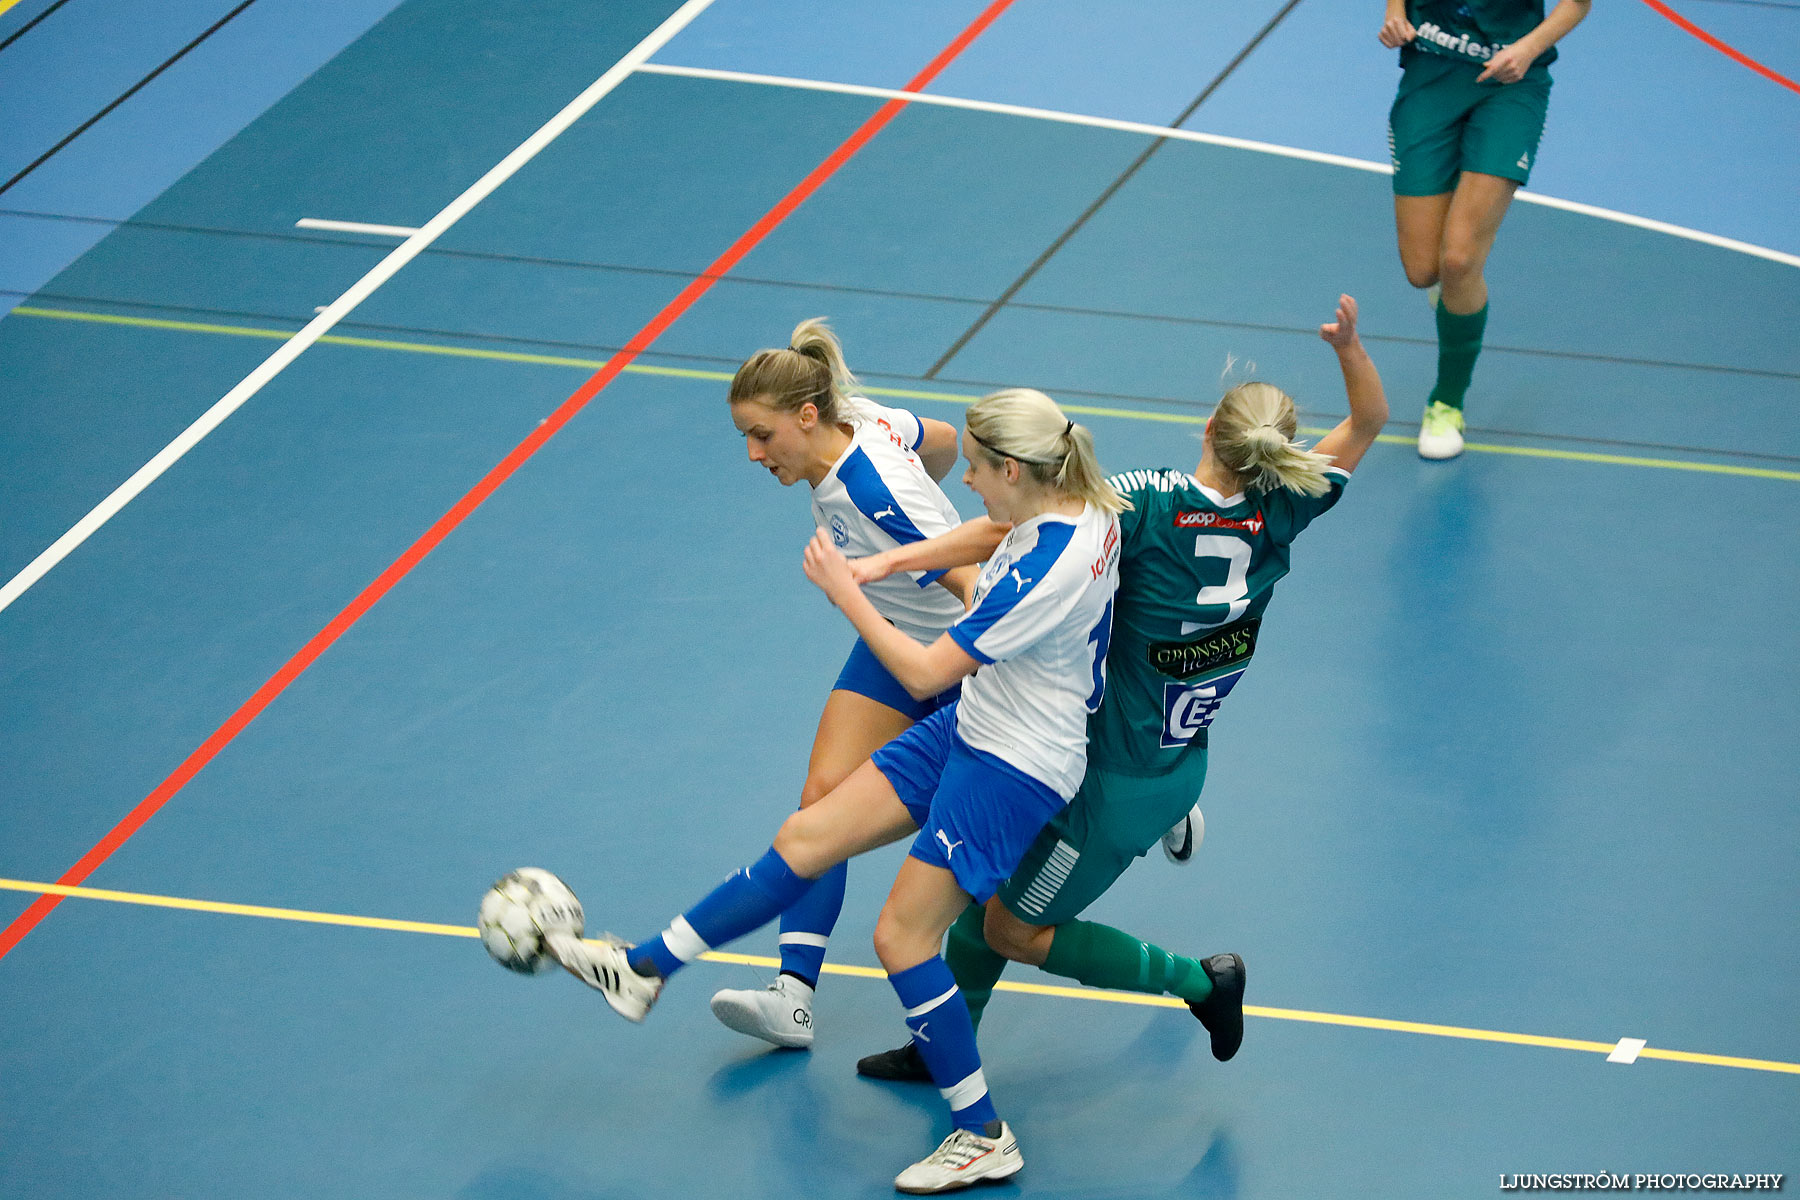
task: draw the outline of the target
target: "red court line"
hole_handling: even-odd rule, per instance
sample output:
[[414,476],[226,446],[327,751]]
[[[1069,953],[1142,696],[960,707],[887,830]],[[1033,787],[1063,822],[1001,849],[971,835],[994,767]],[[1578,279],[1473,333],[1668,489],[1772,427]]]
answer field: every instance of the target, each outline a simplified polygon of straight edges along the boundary
[[1643,0],[1646,4],[1660,15],[1713,48],[1754,71],[1791,90],[1800,93],[1800,85],[1768,67],[1754,60],[1683,17],[1658,0]]
[[[304,671],[629,364],[877,134],[908,104],[907,100],[889,100],[683,290],[528,437],[514,449],[288,661],[134,809],[55,882],[78,886],[146,823]],[[920,92],[1009,7],[1013,0],[995,0],[901,90]],[[0,934],[0,959],[4,957],[60,903],[63,897],[43,894]]]

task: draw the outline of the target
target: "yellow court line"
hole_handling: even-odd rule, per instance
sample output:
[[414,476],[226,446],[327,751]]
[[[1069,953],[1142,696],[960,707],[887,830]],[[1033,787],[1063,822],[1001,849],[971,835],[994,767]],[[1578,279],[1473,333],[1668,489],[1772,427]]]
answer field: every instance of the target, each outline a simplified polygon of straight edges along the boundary
[[[1465,451],[1533,458],[1705,473],[1800,482],[1800,471],[1760,468],[1727,464],[1471,442],[1465,444]],[[590,359],[327,334],[318,338],[319,343],[391,351],[537,365],[599,370],[607,361]],[[293,336],[293,331],[44,308],[24,304],[10,311],[23,316],[219,335],[284,340]],[[1207,416],[1062,403],[1061,408],[1070,413],[1185,425],[1203,425]],[[934,401],[967,405],[977,399],[977,395],[869,386],[863,390],[872,397]],[[733,375],[728,372],[631,364],[623,368],[627,373],[728,383]],[[1402,435],[1380,435],[1378,442],[1411,446],[1416,439]],[[1299,432],[1318,437],[1330,430],[1306,427]]]
[[[0,890],[99,900],[163,908],[341,926],[470,938],[480,936],[473,927],[368,917],[165,896],[0,878]],[[1542,1036],[1436,1024],[1261,1006],[1245,1005],[1245,1015],[1262,1018],[1610,1055],[1617,1043]],[[1156,1007],[1185,1008],[1185,1002],[1173,997],[1001,980],[995,990],[1042,996]],[[1706,1054],[1644,1047],[1637,1056],[1675,1062],[1800,1075],[1800,1063]],[[709,950],[700,957],[709,962],[778,969],[779,958]],[[880,968],[826,962],[822,973],[869,979],[886,978]]]
[[21,0],[0,0],[0,15],[2,15],[16,5]]

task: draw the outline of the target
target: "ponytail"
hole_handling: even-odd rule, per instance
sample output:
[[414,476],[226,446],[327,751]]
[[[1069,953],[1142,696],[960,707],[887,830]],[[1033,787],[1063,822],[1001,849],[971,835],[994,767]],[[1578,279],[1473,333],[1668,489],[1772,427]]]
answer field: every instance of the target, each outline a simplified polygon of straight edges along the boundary
[[1008,389],[986,395],[971,405],[966,416],[968,432],[995,466],[1012,457],[1034,481],[1114,514],[1132,506],[1106,479],[1099,465],[1090,430],[1068,419],[1047,395],[1031,389]]
[[1268,492],[1282,487],[1313,497],[1321,496],[1330,488],[1323,471],[1332,461],[1330,456],[1311,451],[1296,440],[1298,414],[1292,398],[1276,386],[1253,380],[1234,387],[1223,396],[1212,417],[1211,439],[1217,460],[1249,487]]
[[845,424],[850,420],[844,400],[855,392],[859,384],[846,365],[840,342],[822,317],[802,321],[794,330],[788,347],[760,350],[745,361],[732,380],[728,396],[729,403],[757,400],[780,412],[796,413],[807,403],[813,403],[823,424]]

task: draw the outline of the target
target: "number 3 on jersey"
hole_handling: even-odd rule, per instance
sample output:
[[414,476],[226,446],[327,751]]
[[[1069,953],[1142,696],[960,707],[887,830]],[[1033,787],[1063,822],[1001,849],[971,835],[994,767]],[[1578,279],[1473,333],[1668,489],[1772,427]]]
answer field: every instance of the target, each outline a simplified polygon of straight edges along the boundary
[[1251,544],[1237,537],[1218,534],[1203,534],[1195,537],[1195,557],[1221,559],[1227,564],[1227,575],[1223,584],[1203,586],[1196,596],[1195,604],[1214,610],[1224,610],[1216,619],[1182,622],[1181,634],[1185,634],[1230,623],[1241,617],[1248,607],[1248,572],[1252,551]]

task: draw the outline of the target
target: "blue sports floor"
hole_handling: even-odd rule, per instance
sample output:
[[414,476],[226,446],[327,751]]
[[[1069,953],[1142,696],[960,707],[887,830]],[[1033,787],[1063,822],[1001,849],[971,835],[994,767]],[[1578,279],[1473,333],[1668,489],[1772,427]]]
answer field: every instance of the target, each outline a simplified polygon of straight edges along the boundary
[[[762,849],[797,796],[819,708],[853,635],[798,571],[808,506],[748,467],[722,401],[730,370],[806,316],[830,315],[876,397],[943,419],[996,385],[1041,386],[1091,425],[1107,467],[1191,466],[1226,363],[1286,386],[1316,432],[1344,411],[1334,358],[1313,333],[1340,291],[1357,295],[1395,417],[1338,508],[1299,541],[1251,671],[1214,729],[1205,843],[1192,866],[1137,865],[1093,913],[1174,950],[1244,954],[1253,1009],[1243,1053],[1218,1065],[1186,1010],[1109,993],[1003,992],[982,1027],[988,1077],[1028,1164],[998,1196],[1429,1199],[1490,1195],[1512,1173],[1788,1173],[1800,1172],[1800,697],[1800,93],[1731,61],[1636,0],[1604,0],[1566,43],[1534,193],[1607,212],[1517,202],[1488,269],[1494,307],[1461,460],[1425,464],[1409,443],[1435,361],[1429,310],[1400,274],[1382,153],[1394,72],[1374,3],[1017,0],[994,17],[985,0],[718,0],[46,571],[39,556],[393,251],[406,235],[297,227],[304,220],[421,228],[677,11],[675,0],[23,1],[0,11],[0,290],[0,584],[0,845],[0,1197],[875,1198],[946,1130],[936,1093],[857,1080],[854,1059],[905,1036],[868,938],[900,849],[855,863],[810,1055],[762,1050],[714,1023],[706,997],[771,977],[772,929],[677,978],[642,1029],[568,979],[508,976],[472,941],[476,899],[508,867],[548,866],[582,895],[592,927],[641,938]],[[1800,3],[1684,0],[1679,12],[1789,80],[1800,77]],[[221,19],[226,23],[36,168],[30,163]],[[947,60],[924,99],[870,122],[932,61]],[[1182,137],[1154,133],[1204,93]]]

